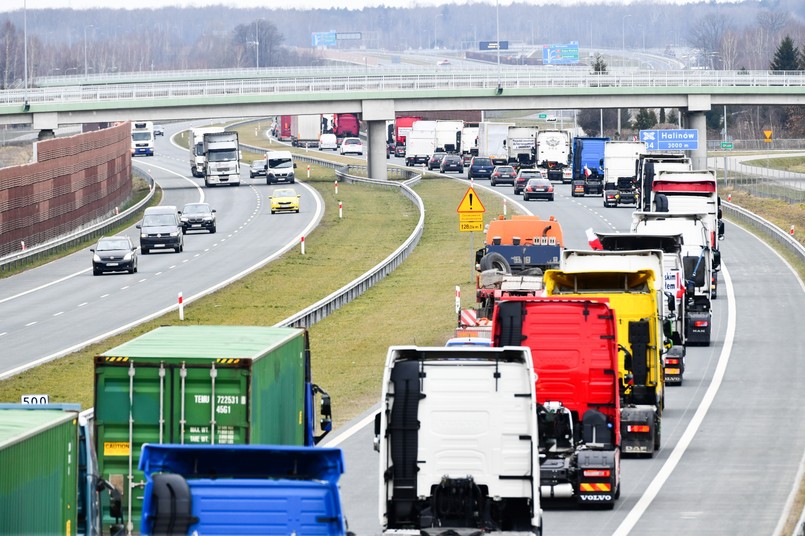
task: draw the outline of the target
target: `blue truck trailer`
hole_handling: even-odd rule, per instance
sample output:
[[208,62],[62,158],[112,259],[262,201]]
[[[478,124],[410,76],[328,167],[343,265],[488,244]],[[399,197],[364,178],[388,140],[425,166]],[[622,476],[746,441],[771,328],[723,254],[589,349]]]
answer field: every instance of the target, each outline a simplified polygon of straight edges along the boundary
[[309,536],[347,536],[346,520],[342,510],[338,481],[345,468],[342,451],[335,448],[255,445],[212,445],[144,444],[138,466],[146,477],[141,528],[141,535],[170,535],[295,534]]
[[610,141],[610,137],[575,137],[573,141],[572,164],[572,183],[571,190],[572,196],[577,197],[589,194],[603,195],[604,171],[604,149],[606,141]]

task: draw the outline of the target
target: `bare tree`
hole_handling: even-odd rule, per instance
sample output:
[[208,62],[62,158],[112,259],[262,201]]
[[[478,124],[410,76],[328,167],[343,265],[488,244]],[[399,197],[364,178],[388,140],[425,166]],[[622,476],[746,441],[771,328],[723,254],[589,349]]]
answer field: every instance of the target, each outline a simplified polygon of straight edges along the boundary
[[691,29],[688,38],[690,45],[699,51],[704,56],[708,66],[715,67],[719,62],[716,56],[719,52],[724,35],[731,25],[730,21],[730,17],[717,13],[711,13],[699,20]]

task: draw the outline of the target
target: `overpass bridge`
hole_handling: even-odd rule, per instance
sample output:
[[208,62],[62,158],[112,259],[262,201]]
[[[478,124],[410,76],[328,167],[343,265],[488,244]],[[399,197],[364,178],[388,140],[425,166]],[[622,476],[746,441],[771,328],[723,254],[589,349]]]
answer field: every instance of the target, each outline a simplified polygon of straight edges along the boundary
[[183,120],[201,118],[262,117],[287,114],[358,113],[367,124],[369,173],[372,177],[385,178],[385,123],[397,114],[416,111],[618,108],[679,108],[686,128],[699,129],[700,148],[691,154],[697,166],[705,166],[706,146],[705,113],[717,105],[805,105],[805,71],[636,71],[593,73],[577,68],[495,67],[449,69],[366,67],[338,67],[130,73],[84,77],[57,77],[38,80],[36,86],[0,91],[0,124],[27,124],[40,131],[40,137],[48,137],[60,125],[131,120]]

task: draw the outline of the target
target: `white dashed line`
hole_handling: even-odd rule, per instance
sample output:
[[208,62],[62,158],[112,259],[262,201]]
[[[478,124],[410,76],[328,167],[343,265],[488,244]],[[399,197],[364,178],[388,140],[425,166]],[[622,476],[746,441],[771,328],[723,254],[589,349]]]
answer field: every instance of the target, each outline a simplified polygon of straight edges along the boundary
[[82,307],[88,304],[88,302],[83,302],[79,304],[78,303],[77,307]]
[[102,299],[107,297],[111,295],[107,293],[108,294],[101,295],[100,298]]
[[55,316],[59,316],[63,314],[65,312],[63,311],[59,311],[61,312],[59,312],[53,314],[54,318]]
[[37,321],[32,321],[34,322],[31,322],[25,325],[25,327],[29,327],[34,325],[37,324]]

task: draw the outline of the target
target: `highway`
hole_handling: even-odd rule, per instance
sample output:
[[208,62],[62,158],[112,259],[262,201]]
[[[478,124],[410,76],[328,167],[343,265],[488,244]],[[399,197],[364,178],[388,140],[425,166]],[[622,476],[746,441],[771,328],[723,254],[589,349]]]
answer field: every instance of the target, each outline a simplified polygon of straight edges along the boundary
[[[688,348],[684,385],[666,388],[662,449],[651,459],[625,458],[622,464],[622,494],[614,510],[580,509],[571,503],[544,503],[545,534],[579,535],[674,534],[775,534],[805,453],[805,429],[785,424],[803,422],[805,411],[798,402],[797,356],[788,340],[771,334],[796,333],[797,311],[802,309],[805,290],[783,260],[757,238],[728,223],[726,240],[721,243],[724,269],[720,275],[718,299],[714,301],[713,343],[708,347]],[[350,528],[358,535],[380,534],[377,516],[378,486],[378,458],[372,448],[373,422],[371,411],[327,443],[344,448],[347,469],[341,486]],[[584,229],[628,231],[632,207],[604,208],[600,197],[571,198],[568,185],[557,185],[557,201],[523,203],[530,211],[543,217],[554,215],[563,226],[567,247],[588,249]],[[480,199],[491,194],[487,191],[506,192],[512,204],[519,202],[508,185],[490,188],[484,179],[473,182]]]
[[[793,424],[805,420],[799,398],[797,343],[780,334],[797,334],[798,312],[802,309],[805,290],[783,260],[758,239],[728,223],[726,239],[722,244],[723,260],[719,297],[714,303],[713,345],[689,349],[684,385],[667,388],[662,450],[652,459],[625,459],[622,466],[622,494],[614,510],[579,509],[573,504],[544,504],[545,533],[566,535],[685,534],[775,534],[805,451],[805,428]],[[157,157],[134,161],[150,172],[165,190],[163,204],[207,200],[219,211],[218,234],[187,234],[183,254],[163,253],[141,256],[139,273],[91,276],[89,251],[83,251],[0,282],[0,373],[59,355],[79,345],[174,307],[180,290],[187,300],[267,261],[318,219],[319,205],[314,194],[302,189],[302,215],[283,215],[284,227],[274,226],[264,200],[271,188],[258,180],[245,179],[243,187],[199,189],[200,179],[189,179],[187,152],[167,142],[175,127],[157,145]],[[372,411],[331,437],[327,444],[344,448],[347,469],[340,484],[351,530],[361,536],[379,534],[378,507],[378,458],[372,447]],[[588,248],[584,230],[592,226],[596,231],[628,230],[632,207],[604,208],[600,197],[571,198],[568,185],[557,185],[556,202],[523,202],[511,194],[512,186],[489,187],[486,179],[473,182],[481,199],[498,192],[508,195],[510,209],[517,203],[542,217],[553,215],[562,224],[568,248]]]
[[[312,188],[297,183],[297,189],[302,196],[300,214],[270,215],[266,197],[277,186],[267,186],[264,179],[249,179],[248,166],[242,166],[241,173],[243,184],[239,187],[204,188],[202,179],[190,179],[188,151],[170,143],[170,135],[188,126],[176,124],[168,128],[165,137],[157,138],[156,157],[136,157],[134,165],[147,171],[164,190],[162,205],[175,204],[180,210],[186,202],[207,201],[217,210],[218,229],[216,234],[190,232],[185,237],[184,252],[161,251],[139,257],[139,268],[136,274],[114,273],[93,277],[91,267],[91,254],[87,249],[10,278],[0,279],[0,379],[35,364],[56,358],[148,319],[158,316],[178,306],[178,294],[182,292],[185,303],[257,268],[274,258],[285,248],[298,244],[300,235],[306,234],[322,216],[323,202]],[[139,245],[138,232],[133,226],[125,232]],[[276,225],[276,219],[281,217],[283,225]]]

